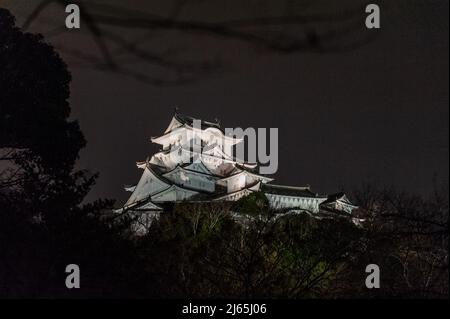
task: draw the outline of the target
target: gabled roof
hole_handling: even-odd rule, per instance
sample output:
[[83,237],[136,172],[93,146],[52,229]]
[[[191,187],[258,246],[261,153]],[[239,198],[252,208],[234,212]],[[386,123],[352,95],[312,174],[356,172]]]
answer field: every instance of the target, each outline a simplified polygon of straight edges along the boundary
[[[183,189],[187,191],[193,192],[200,193],[210,194],[210,192],[191,187],[190,187],[186,185],[179,185],[175,183],[166,177],[164,175],[168,174],[178,169],[179,169],[190,172],[197,173],[196,171],[189,170],[185,169],[182,165],[178,165],[173,168],[172,170],[168,171],[167,171],[163,168],[157,165],[151,164],[153,163],[148,163],[148,166],[150,170],[154,173],[156,177],[167,184],[171,186],[163,190],[167,190],[172,188],[172,186],[176,186],[179,189]],[[201,175],[209,176],[209,174],[203,174]],[[156,195],[156,193],[152,195],[152,196]],[[215,176],[210,176],[213,177],[217,177]]]
[[167,128],[164,133],[168,133],[175,129],[184,125],[187,125],[193,127],[194,121],[196,120],[200,121],[202,130],[209,128],[214,128],[218,129],[223,132],[218,121],[214,122],[206,121],[199,119],[193,118],[193,117],[181,114],[176,111],[175,112],[168,127]]
[[[147,199],[153,194],[165,189],[169,188],[172,183],[171,181],[163,177],[160,173],[155,170],[155,166],[147,162],[143,173],[140,179],[129,198],[123,207],[129,207],[141,202]],[[152,178],[156,178],[153,181]]]
[[177,112],[176,111],[172,119],[174,119],[179,123],[183,125],[185,124],[192,127],[194,122],[194,120],[196,120],[200,121],[201,125],[201,129],[214,128],[216,128],[222,131],[220,124],[218,121],[214,122],[206,121],[198,119],[185,115],[183,115]]
[[184,172],[190,174],[195,174],[200,175],[204,177],[209,177],[218,179],[219,177],[211,173],[202,172],[195,170],[189,169],[187,168],[187,164],[180,165],[178,164],[172,169],[166,172],[161,172],[162,176],[165,177],[170,174],[175,173],[173,172],[179,171]]
[[134,185],[126,185],[125,184],[124,189],[129,192],[133,192],[135,189],[137,185],[136,184]]
[[157,205],[150,200],[150,196],[136,202],[131,203],[122,207],[113,211],[117,212],[115,213],[122,213],[126,211],[133,210],[139,211],[148,210],[162,210],[162,208]]
[[256,163],[251,163],[247,162],[241,163],[237,162],[235,166],[236,166],[237,169],[243,170],[247,171],[251,173],[258,174],[258,164]]
[[169,125],[165,131],[164,130],[164,134],[168,133],[175,129],[176,128],[183,126],[184,124],[181,122],[174,116],[169,124]]
[[147,157],[145,161],[138,161],[137,160],[136,165],[138,168],[145,169],[147,165],[147,164],[149,161],[149,157]]
[[[189,154],[191,157],[194,156],[199,156],[205,158],[209,158],[216,159],[220,160],[224,162],[231,163],[235,164],[236,162],[235,160],[229,157],[226,158],[208,154],[203,152],[199,153],[184,147],[181,147],[182,152]],[[244,163],[240,165],[250,165],[250,167],[253,167],[253,163],[248,163],[250,164]],[[222,154],[226,155],[225,153]]]
[[214,201],[221,200],[228,197],[232,197],[234,195],[242,193],[246,195],[251,193],[259,191],[261,188],[262,183],[260,181],[256,181],[256,182],[244,188],[237,190],[233,192],[227,193],[219,196],[213,199]]
[[210,171],[206,165],[205,165],[201,159],[200,159],[193,162],[183,164],[182,167],[183,169],[201,174],[203,174],[218,178],[220,178],[221,177],[217,175]]
[[247,174],[255,177],[258,179],[263,180],[269,182],[273,180],[274,179],[263,175],[259,175],[254,169],[249,169],[244,166],[237,164],[234,170],[227,176],[220,179],[222,181],[227,180],[242,174]]
[[241,142],[243,139],[230,136],[226,136],[224,130],[220,126],[219,122],[211,122],[193,118],[193,117],[182,115],[176,112],[173,117],[167,128],[162,136],[151,137],[151,141],[154,143],[158,143],[165,138],[172,135],[179,131],[182,131],[182,129],[194,129],[194,121],[200,121],[200,130],[204,131],[212,128],[218,130],[226,141],[231,141],[235,144]]
[[202,152],[206,152],[212,150],[218,146],[218,144],[216,143],[211,143],[209,144],[204,146],[202,150]]
[[322,201],[321,205],[326,204],[332,203],[338,201],[339,201],[351,206],[358,207],[354,205],[353,205],[348,198],[345,193],[341,192],[333,194],[329,195],[328,195],[327,199],[323,202]]
[[163,210],[162,207],[159,206],[154,203],[150,200],[146,200],[148,201],[142,203],[142,205],[137,205],[132,209],[135,211],[158,211]]
[[[210,155],[211,151],[215,150],[221,156],[218,158],[222,158],[222,159],[231,161],[236,162],[236,159],[229,155],[224,152],[220,146],[216,143],[212,143],[207,145],[203,147],[201,155],[205,156],[216,157],[218,157],[214,155]],[[239,165],[244,166],[251,168],[257,167],[257,163],[244,162]]]
[[328,195],[327,199],[323,202],[321,203],[324,204],[334,202],[339,199],[345,196],[346,195],[342,192],[337,193]]
[[151,197],[152,199],[157,196],[160,196],[168,192],[174,191],[181,191],[195,195],[199,193],[199,191],[179,186],[175,184],[172,184],[170,187],[163,190],[159,192],[152,195]]
[[283,195],[288,196],[309,197],[319,197],[318,195],[312,192],[311,192],[309,187],[298,187],[288,186],[269,184],[263,184],[262,187],[262,191],[269,194]]

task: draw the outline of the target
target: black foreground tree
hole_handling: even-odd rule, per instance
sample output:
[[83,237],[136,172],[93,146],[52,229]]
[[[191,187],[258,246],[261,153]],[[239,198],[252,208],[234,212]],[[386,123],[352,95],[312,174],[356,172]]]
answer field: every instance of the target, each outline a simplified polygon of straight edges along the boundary
[[[74,168],[80,150],[85,146],[86,142],[77,122],[69,120],[70,110],[69,101],[69,85],[71,77],[65,64],[51,46],[45,43],[40,35],[24,33],[15,26],[15,18],[6,10],[0,8],[0,297],[38,297],[63,296],[68,293],[65,283],[65,267],[69,264],[78,264],[83,271],[86,288],[83,295],[97,295],[108,288],[107,283],[102,282],[103,270],[108,267],[110,275],[115,270],[109,259],[120,253],[124,241],[117,242],[120,229],[109,227],[98,220],[99,212],[113,204],[105,199],[87,205],[82,205],[83,199],[95,181],[96,175]],[[77,292],[71,292],[71,296],[76,296]]]

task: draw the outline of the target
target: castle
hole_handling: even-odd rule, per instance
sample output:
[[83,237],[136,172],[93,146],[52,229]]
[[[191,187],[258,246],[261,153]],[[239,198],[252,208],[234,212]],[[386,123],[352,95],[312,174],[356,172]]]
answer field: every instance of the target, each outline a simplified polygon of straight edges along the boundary
[[276,185],[272,183],[273,179],[258,173],[258,164],[241,161],[233,157],[232,150],[236,144],[243,142],[242,138],[226,135],[218,122],[211,122],[199,120],[180,114],[176,111],[163,135],[150,140],[162,146],[160,151],[145,161],[137,163],[137,167],[143,170],[142,176],[136,185],[124,187],[131,195],[124,205],[115,212],[137,214],[142,217],[154,218],[164,211],[164,207],[169,203],[186,201],[187,202],[236,201],[254,192],[260,191],[266,196],[271,207],[277,209],[304,211],[314,214],[320,211],[333,211],[343,214],[350,214],[355,207],[343,192],[331,195],[320,195],[311,191],[310,187],[300,187]]

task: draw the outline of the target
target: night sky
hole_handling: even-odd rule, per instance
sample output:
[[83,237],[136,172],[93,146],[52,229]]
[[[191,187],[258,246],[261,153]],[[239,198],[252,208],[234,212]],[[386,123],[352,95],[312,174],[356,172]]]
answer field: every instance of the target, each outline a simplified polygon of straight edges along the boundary
[[[197,39],[195,45],[205,51],[223,50],[224,67],[222,71],[203,76],[195,81],[179,86],[159,87],[125,76],[78,66],[62,53],[72,74],[71,96],[72,118],[78,119],[89,145],[81,153],[79,166],[101,173],[97,184],[90,193],[89,200],[100,197],[115,198],[122,204],[129,194],[123,190],[123,185],[136,183],[142,171],[134,165],[159,149],[150,143],[150,137],[160,135],[169,123],[176,105],[182,113],[208,120],[219,118],[224,127],[279,127],[279,167],[275,182],[279,184],[298,185],[310,184],[315,192],[323,193],[354,189],[369,181],[427,195],[431,191],[435,173],[440,183],[448,185],[449,132],[448,95],[448,61],[449,48],[448,1],[398,1],[384,12],[381,4],[381,28],[373,41],[356,49],[345,52],[280,54],[256,51],[247,44]],[[57,46],[61,43],[84,52],[96,51],[94,43],[73,31],[68,31],[48,39]],[[47,13],[37,19],[29,30],[48,34],[47,20],[60,18],[63,25],[64,13],[60,7],[51,7]],[[0,1],[16,15],[19,26],[38,1]],[[165,9],[156,1],[121,1],[122,6],[150,11]],[[177,44],[178,36],[171,36],[170,40],[162,37],[152,40],[151,46]],[[218,14],[222,14],[221,7],[207,9]],[[365,13],[361,12],[361,28],[364,28]],[[129,29],[126,37],[136,36]],[[207,14],[199,8],[198,14]]]

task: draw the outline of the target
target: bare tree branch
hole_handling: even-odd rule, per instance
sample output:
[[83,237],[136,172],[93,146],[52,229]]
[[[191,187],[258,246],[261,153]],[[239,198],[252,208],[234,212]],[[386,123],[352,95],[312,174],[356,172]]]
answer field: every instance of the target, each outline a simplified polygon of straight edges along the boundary
[[[128,76],[153,85],[177,85],[192,81],[204,74],[218,69],[218,61],[205,61],[203,56],[194,61],[181,57],[169,58],[170,49],[162,52],[144,49],[143,45],[152,45],[150,41],[154,35],[169,31],[175,31],[196,36],[206,36],[211,38],[236,40],[271,52],[287,54],[310,51],[320,53],[337,52],[347,50],[352,50],[374,39],[374,33],[361,33],[361,13],[364,9],[358,6],[348,10],[330,13],[307,13],[306,8],[312,4],[306,1],[300,14],[293,9],[293,1],[284,1],[285,14],[263,15],[257,14],[237,19],[224,19],[215,21],[210,18],[187,18],[182,13],[196,1],[176,0],[166,16],[143,10],[132,9],[117,4],[80,1],[81,17],[101,54],[99,58],[71,48],[62,48],[61,50],[96,69]],[[165,69],[175,76],[167,78],[167,72],[150,76],[145,72],[124,66],[124,60],[118,57],[124,55],[131,57],[141,64]],[[23,26],[26,30],[53,3],[63,7],[69,3],[64,0],[42,0],[27,18]],[[132,40],[133,37],[118,35],[117,28],[131,32],[146,32],[137,40]],[[48,33],[55,37],[64,31],[58,27]],[[114,51],[112,45],[117,47]]]

